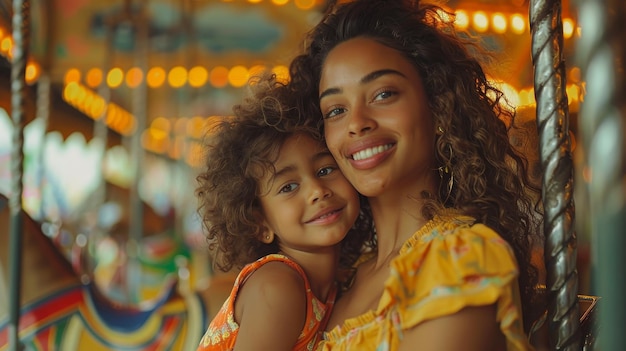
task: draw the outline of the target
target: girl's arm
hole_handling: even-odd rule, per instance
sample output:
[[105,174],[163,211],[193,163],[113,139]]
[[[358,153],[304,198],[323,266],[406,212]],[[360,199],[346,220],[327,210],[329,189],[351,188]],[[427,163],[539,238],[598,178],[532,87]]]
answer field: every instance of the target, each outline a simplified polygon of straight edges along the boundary
[[304,282],[295,270],[282,263],[276,262],[270,262],[261,267],[252,275],[248,279],[240,289],[235,305],[235,314],[240,327],[234,350],[238,351],[255,350],[278,350],[291,351],[295,344],[304,326],[306,316],[307,302]]

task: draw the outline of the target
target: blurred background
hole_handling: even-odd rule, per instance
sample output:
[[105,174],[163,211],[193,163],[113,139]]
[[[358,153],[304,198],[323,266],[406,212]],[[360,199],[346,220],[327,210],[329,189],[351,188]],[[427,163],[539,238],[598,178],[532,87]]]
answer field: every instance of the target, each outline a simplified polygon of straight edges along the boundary
[[[320,0],[30,0],[30,53],[25,74],[28,85],[25,110],[23,200],[26,213],[40,224],[43,234],[50,239],[84,283],[95,283],[107,298],[122,304],[135,305],[158,298],[172,280],[180,291],[205,291],[219,274],[213,271],[201,227],[196,215],[195,176],[203,162],[199,143],[208,125],[231,113],[232,105],[241,99],[248,78],[266,67],[287,78],[288,62],[300,50],[302,35],[320,19],[328,4]],[[518,112],[518,121],[532,132],[513,141],[536,161],[533,74],[527,0],[449,0],[442,5],[456,15],[455,26],[478,37],[497,57],[489,72]],[[13,125],[11,120],[12,2],[0,0],[0,193],[11,197],[10,151]],[[584,97],[585,86],[573,55],[581,32],[575,11],[567,0],[562,3],[565,62],[573,144],[575,156],[578,104]],[[580,291],[588,291],[588,238],[579,235]],[[6,263],[8,241],[0,241],[0,253]],[[6,304],[7,286],[0,285],[0,305]],[[8,231],[8,222],[2,221],[0,231]],[[585,177],[582,168],[577,177]],[[24,242],[27,251],[32,242]]]

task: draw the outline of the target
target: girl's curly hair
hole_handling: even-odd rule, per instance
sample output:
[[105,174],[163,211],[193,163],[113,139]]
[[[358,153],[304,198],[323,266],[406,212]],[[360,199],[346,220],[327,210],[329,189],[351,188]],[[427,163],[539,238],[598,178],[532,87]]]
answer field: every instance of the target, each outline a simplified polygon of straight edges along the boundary
[[[259,200],[260,190],[258,182],[266,172],[273,172],[280,148],[287,139],[295,133],[303,133],[323,142],[321,135],[310,119],[303,118],[297,107],[298,93],[290,89],[288,85],[276,79],[275,75],[267,73],[250,81],[250,93],[241,104],[233,106],[234,116],[223,120],[208,131],[205,141],[204,169],[197,177],[196,195],[199,202],[198,211],[207,234],[209,249],[214,256],[213,264],[223,271],[241,267],[265,255],[279,251],[277,240],[270,244],[264,244],[260,240],[263,233],[261,204]],[[340,266],[347,269],[354,263],[373,236],[373,226],[366,199],[361,197],[361,212],[355,224],[342,242]]]
[[[318,128],[323,129],[319,105],[319,85],[322,67],[329,52],[340,43],[356,37],[368,37],[401,53],[412,63],[421,76],[434,122],[444,132],[436,139],[435,152],[440,164],[433,167],[449,168],[450,172],[443,174],[438,194],[424,194],[430,198],[421,210],[427,218],[431,218],[443,208],[455,208],[497,231],[513,248],[520,270],[519,280],[523,306],[526,331],[542,309],[536,301],[537,270],[531,263],[531,242],[538,233],[538,208],[532,199],[541,189],[527,177],[527,160],[510,145],[508,133],[514,122],[515,113],[508,105],[503,93],[488,79],[476,54],[481,53],[489,57],[471,37],[456,33],[453,24],[453,15],[432,4],[422,4],[418,1],[400,0],[394,1],[368,0],[343,3],[331,9],[322,21],[306,36],[304,51],[292,61],[290,68],[292,83],[305,97],[300,108],[308,116],[316,116]],[[446,186],[453,179],[452,192]]]

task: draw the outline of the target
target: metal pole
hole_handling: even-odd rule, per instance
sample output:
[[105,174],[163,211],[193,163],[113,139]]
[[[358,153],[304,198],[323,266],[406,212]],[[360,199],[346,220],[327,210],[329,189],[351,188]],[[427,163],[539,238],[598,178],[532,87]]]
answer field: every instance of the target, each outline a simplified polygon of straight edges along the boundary
[[544,173],[542,196],[545,214],[544,220],[545,246],[544,256],[547,273],[546,281],[548,297],[548,322],[551,348],[555,350],[580,350],[580,330],[578,299],[578,277],[576,269],[577,249],[576,235],[574,231],[573,166],[569,136],[569,115],[566,91],[565,66],[562,56],[563,34],[561,15],[561,2],[557,0],[530,0],[530,25],[532,37],[532,59],[534,66],[534,81],[537,106],[536,116],[540,143],[540,158]]
[[23,180],[23,164],[24,128],[25,124],[24,111],[26,88],[25,76],[27,59],[29,50],[30,2],[26,0],[13,0],[12,30],[14,42],[11,75],[11,102],[13,126],[11,162],[11,181],[12,195],[9,200],[10,212],[10,240],[9,263],[10,267],[9,288],[9,342],[10,350],[16,351],[22,349],[23,345],[20,345],[19,335],[21,279],[22,229],[23,225],[22,208]]
[[94,120],[93,133],[93,139],[101,141],[101,146],[98,157],[100,158],[99,166],[101,171],[96,190],[94,195],[95,199],[93,203],[94,211],[98,214],[101,207],[106,201],[107,192],[105,174],[105,161],[108,139],[108,128],[107,123],[108,108],[111,98],[111,90],[107,83],[106,77],[114,59],[113,50],[114,52],[112,27],[116,24],[115,20],[108,20],[104,22],[106,27],[105,34],[105,41],[106,45],[104,59],[102,65],[103,78],[97,90],[98,94],[103,100],[103,108],[99,117]]
[[39,220],[42,221],[46,219],[45,207],[46,203],[45,190],[44,192],[45,182],[45,139],[49,123],[50,99],[50,78],[47,72],[45,72],[39,77],[37,85],[37,99],[36,103],[37,111],[37,118],[42,122],[41,143],[38,151],[37,178],[40,199],[39,214]]
[[143,175],[144,153],[141,143],[141,138],[146,126],[147,114],[147,85],[146,81],[148,48],[148,24],[145,11],[145,5],[141,3],[137,16],[134,20],[136,26],[137,32],[135,43],[135,54],[136,66],[145,74],[139,85],[133,89],[132,96],[132,110],[136,120],[136,128],[131,137],[131,145],[130,152],[134,167],[133,180],[130,191],[130,220],[129,247],[128,251],[129,259],[129,283],[130,289],[133,294],[138,294],[140,287],[141,267],[138,256],[139,252],[139,247],[144,231],[144,215],[143,202],[139,193],[139,187],[141,179]]
[[580,110],[580,123],[586,164],[592,172],[589,183],[585,184],[589,199],[591,235],[593,241],[592,264],[594,279],[594,288],[601,299],[599,303],[600,326],[598,339],[599,349],[604,351],[623,350],[626,344],[626,300],[623,295],[626,290],[626,256],[624,252],[626,245],[626,82],[624,61],[626,57],[626,44],[624,40],[623,24],[626,8],[623,0],[579,0],[578,9],[582,35],[577,47],[577,58],[584,76],[587,94]]

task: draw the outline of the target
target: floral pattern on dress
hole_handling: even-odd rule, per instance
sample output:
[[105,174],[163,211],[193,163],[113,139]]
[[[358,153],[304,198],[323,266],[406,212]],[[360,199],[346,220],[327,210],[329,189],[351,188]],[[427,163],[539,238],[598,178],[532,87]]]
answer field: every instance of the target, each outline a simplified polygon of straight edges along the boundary
[[318,351],[393,351],[398,350],[404,332],[425,321],[453,314],[470,305],[475,306],[497,304],[500,328],[506,339],[508,351],[524,351],[533,350],[523,330],[521,306],[518,283],[518,267],[511,247],[493,230],[482,224],[475,224],[473,218],[456,214],[451,211],[434,218],[417,231],[402,247],[399,254],[391,263],[391,271],[377,308],[350,319],[325,334],[325,338],[318,346]]

